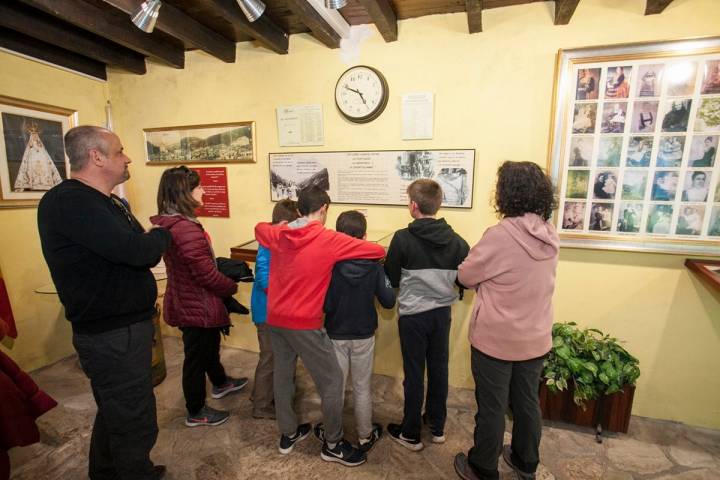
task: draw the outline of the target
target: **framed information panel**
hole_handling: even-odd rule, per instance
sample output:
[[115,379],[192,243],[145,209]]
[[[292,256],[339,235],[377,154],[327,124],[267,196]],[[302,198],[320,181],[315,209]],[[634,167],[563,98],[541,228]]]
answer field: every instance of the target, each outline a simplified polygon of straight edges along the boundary
[[560,193],[559,209],[555,218],[564,246],[720,255],[720,158],[717,153],[720,136],[720,38],[588,48],[558,52],[549,166]]
[[299,191],[310,186],[318,186],[327,191],[334,203],[393,205],[407,205],[406,187],[416,179],[427,178],[437,181],[443,189],[443,207],[472,208],[472,198],[475,149],[454,150],[407,150],[328,152],[274,153],[269,154],[271,200],[275,201],[285,198],[296,199]]

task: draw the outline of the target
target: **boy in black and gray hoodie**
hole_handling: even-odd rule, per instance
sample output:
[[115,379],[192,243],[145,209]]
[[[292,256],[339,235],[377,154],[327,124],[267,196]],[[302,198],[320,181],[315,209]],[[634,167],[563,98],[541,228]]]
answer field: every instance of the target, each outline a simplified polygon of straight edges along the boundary
[[[325,319],[325,329],[333,344],[337,358],[343,374],[343,384],[345,386],[349,372],[352,378],[356,425],[359,441],[359,448],[365,452],[369,451],[382,434],[382,427],[376,423],[372,423],[372,403],[371,380],[374,356],[375,334],[378,324],[374,300],[376,296],[383,308],[392,308],[395,303],[395,294],[380,264],[372,260],[347,260],[336,264],[333,269],[332,278],[326,296],[324,305]],[[367,225],[365,217],[359,211],[345,211],[337,218],[336,231],[361,239],[365,239]],[[317,424],[315,428],[315,435],[323,441],[324,435],[323,424]]]
[[[456,287],[458,266],[468,254],[469,246],[442,218],[434,218],[443,200],[442,188],[433,180],[421,179],[415,181],[408,187],[409,211],[414,220],[409,226],[396,232],[389,247],[385,263],[385,270],[393,287],[399,287],[399,331],[403,361],[404,379],[404,416],[401,424],[387,424],[388,432],[393,439],[410,450],[418,451],[424,448],[420,436],[423,417],[429,424],[433,443],[443,443],[448,388],[449,333],[451,321],[451,306],[458,298]],[[424,417],[422,414],[425,367],[427,362],[428,383]]]

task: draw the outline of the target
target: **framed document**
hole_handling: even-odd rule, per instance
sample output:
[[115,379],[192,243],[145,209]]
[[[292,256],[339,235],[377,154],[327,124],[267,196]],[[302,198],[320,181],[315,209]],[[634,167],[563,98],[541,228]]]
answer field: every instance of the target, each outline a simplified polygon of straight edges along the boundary
[[717,153],[720,134],[720,37],[694,40],[563,50],[558,52],[549,156],[549,169],[560,191],[559,207],[554,218],[564,246],[610,249],[720,255],[720,158]]

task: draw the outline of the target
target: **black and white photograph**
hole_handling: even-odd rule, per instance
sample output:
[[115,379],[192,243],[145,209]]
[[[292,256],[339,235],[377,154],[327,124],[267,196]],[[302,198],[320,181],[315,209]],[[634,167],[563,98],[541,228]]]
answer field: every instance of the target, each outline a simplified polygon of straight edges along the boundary
[[703,223],[705,210],[705,206],[701,205],[684,205],[679,208],[678,220],[675,233],[679,235],[692,235],[696,236],[701,234]]
[[633,110],[631,128],[631,133],[652,133],[655,131],[657,119],[657,115],[659,102],[655,101],[636,101],[633,106]]
[[719,136],[695,135],[692,140],[688,166],[692,168],[707,167],[712,167],[714,166],[717,153]]
[[442,189],[443,195],[443,204],[448,205],[460,206],[464,205],[468,197],[468,174],[466,168],[442,168],[436,179]]
[[697,63],[693,61],[683,61],[669,64],[666,68],[667,96],[688,96],[693,94],[695,88],[697,73]]
[[720,206],[716,206],[712,208],[712,213],[710,219],[708,231],[708,236],[715,236],[720,237]]
[[605,96],[606,99],[619,99],[628,98],[629,94],[632,68],[632,66],[615,66],[607,68],[607,73]]
[[583,230],[586,204],[585,202],[566,202],[564,205],[564,210],[562,224],[562,230]]
[[593,203],[591,208],[589,222],[589,230],[598,231],[610,231],[612,227],[612,219],[614,204],[610,203]]
[[653,145],[653,137],[631,137],[628,146],[625,165],[628,167],[648,167],[650,164]]
[[683,132],[687,131],[692,100],[688,99],[677,99],[666,102],[664,106],[664,114],[662,122],[662,132]]
[[1,193],[0,206],[34,205],[49,189],[69,177],[70,171],[65,153],[63,140],[64,134],[72,125],[72,112],[60,108],[50,107],[0,96],[0,189]]
[[664,66],[661,64],[653,64],[649,65],[643,65],[639,66],[637,88],[637,97],[659,97],[661,90],[661,83],[663,75]]
[[255,129],[254,122],[236,122],[234,123],[156,128],[145,129],[146,160],[148,164],[164,165],[173,164],[231,163],[251,163],[256,161],[255,152]]
[[674,201],[675,199],[679,181],[679,174],[675,171],[656,171],[655,174],[651,194],[651,200],[656,201]]
[[636,202],[621,202],[619,211],[616,230],[619,232],[630,233],[639,233],[642,219],[643,204]]
[[575,104],[572,128],[573,133],[579,134],[594,133],[595,131],[595,126],[597,111],[597,103],[586,103],[582,104]]
[[646,232],[650,234],[659,235],[666,235],[670,233],[673,211],[673,205],[661,204],[653,204],[655,205],[650,205],[648,215],[646,227]]
[[658,149],[656,166],[660,167],[680,167],[682,160],[686,138],[685,136],[668,136],[666,137],[660,137]]
[[720,60],[708,60],[703,65],[702,75],[701,94],[720,94]]
[[601,171],[596,174],[593,186],[593,199],[614,199],[617,188],[617,173],[613,171]]
[[601,129],[601,133],[623,133],[625,129],[627,109],[627,102],[605,102],[603,106]]
[[570,154],[569,165],[572,167],[584,167],[589,166],[592,158],[593,144],[593,137],[578,136],[574,136],[571,138],[570,149]]
[[433,178],[435,174],[435,160],[431,151],[407,151],[397,156],[396,169],[398,173],[403,180],[412,181],[423,178]]
[[328,172],[327,168],[321,168],[320,170],[308,176],[302,177],[286,178],[271,169],[271,177],[272,199],[277,200],[288,198],[296,200],[300,191],[313,186],[318,187],[326,191],[330,190],[330,185]]
[[686,202],[706,202],[708,195],[712,172],[708,170],[687,171],[684,183],[681,197],[681,201]]
[[599,97],[600,76],[601,70],[600,68],[586,69],[583,68],[578,70],[576,88],[576,100],[595,100]]

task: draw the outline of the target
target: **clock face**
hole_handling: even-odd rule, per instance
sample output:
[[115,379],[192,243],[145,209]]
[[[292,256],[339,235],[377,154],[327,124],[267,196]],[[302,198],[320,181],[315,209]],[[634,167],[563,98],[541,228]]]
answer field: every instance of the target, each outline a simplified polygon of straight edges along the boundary
[[388,98],[388,88],[386,80],[380,72],[371,67],[365,66],[357,66],[349,69],[341,75],[336,85],[335,94],[336,104],[339,110],[348,120],[358,123],[368,122],[378,117],[386,106]]

